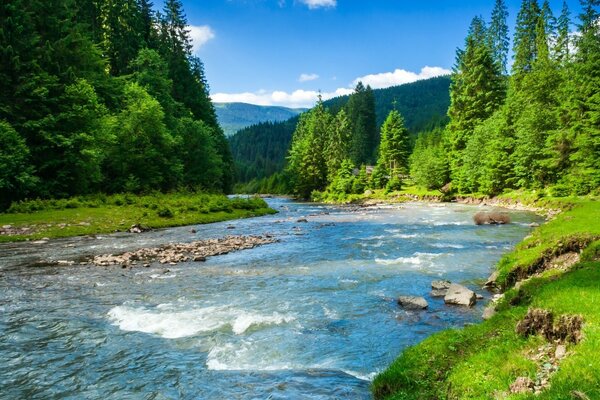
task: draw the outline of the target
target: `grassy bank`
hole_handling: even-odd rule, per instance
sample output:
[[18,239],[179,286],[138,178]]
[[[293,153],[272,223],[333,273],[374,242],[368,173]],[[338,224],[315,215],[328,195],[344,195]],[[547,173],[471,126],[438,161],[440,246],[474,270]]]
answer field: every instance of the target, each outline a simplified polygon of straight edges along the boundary
[[242,199],[238,198],[231,199],[221,195],[182,193],[137,196],[128,194],[107,196],[99,195],[58,200],[33,200],[15,203],[4,213],[0,214],[0,242],[35,240],[43,238],[54,238],[125,231],[137,224],[151,229],[198,224],[202,224],[275,213],[261,198]]
[[[495,307],[496,313],[490,320],[458,330],[447,330],[432,336],[416,346],[406,349],[394,363],[374,380],[372,387],[375,399],[600,399],[600,269],[600,202],[591,198],[564,200],[534,196],[523,201],[533,206],[561,208],[563,212],[535,231],[499,262],[497,284],[505,293]],[[564,315],[579,315],[583,317],[583,338],[579,343],[565,342],[567,355],[559,360],[552,355],[558,343],[537,333],[526,337],[516,332],[516,327],[532,307],[553,312],[555,325]],[[543,386],[537,395],[530,391],[516,393],[510,388],[518,379],[528,379]],[[561,268],[561,257],[569,257],[575,264],[569,268]],[[517,200],[519,195],[505,195],[508,200]]]

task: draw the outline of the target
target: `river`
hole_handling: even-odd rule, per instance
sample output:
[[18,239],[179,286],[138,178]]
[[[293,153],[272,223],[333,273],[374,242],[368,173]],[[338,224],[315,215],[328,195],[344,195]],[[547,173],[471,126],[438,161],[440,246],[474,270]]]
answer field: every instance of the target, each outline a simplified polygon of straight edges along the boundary
[[[121,234],[54,240],[44,244],[22,243],[0,245],[0,399],[369,399],[369,381],[405,348],[442,329],[479,321],[484,300],[472,309],[445,306],[442,299],[428,298],[431,280],[446,279],[464,284],[489,297],[479,287],[503,253],[507,252],[530,231],[528,224],[540,218],[528,212],[511,212],[513,223],[502,226],[474,226],[471,216],[482,208],[452,204],[407,204],[360,209],[299,203],[283,199],[268,199],[271,206],[280,212],[276,215],[200,226],[172,228],[139,234]],[[79,260],[82,256],[115,252],[173,242],[185,242],[230,234],[240,235],[272,233],[280,242],[212,258],[205,262],[127,269],[75,264],[69,267],[44,265],[46,261]],[[419,312],[402,311],[394,300],[399,295],[423,295],[429,300],[429,310]]]

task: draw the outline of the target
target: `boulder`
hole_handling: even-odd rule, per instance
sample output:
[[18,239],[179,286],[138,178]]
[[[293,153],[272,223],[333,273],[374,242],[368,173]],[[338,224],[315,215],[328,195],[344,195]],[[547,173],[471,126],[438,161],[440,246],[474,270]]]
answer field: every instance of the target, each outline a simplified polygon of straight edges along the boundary
[[446,295],[444,298],[445,304],[459,305],[471,307],[476,303],[476,293],[461,285],[453,283],[449,287]]
[[400,306],[405,309],[416,310],[420,310],[428,308],[428,304],[426,300],[422,297],[416,296],[400,296],[397,301]]
[[494,271],[488,278],[485,284],[484,283],[484,287],[488,288],[492,288],[496,287],[496,282],[499,276],[499,272],[498,271]]
[[450,288],[451,284],[451,282],[446,280],[440,280],[436,281],[432,281],[431,285],[432,289],[437,290],[446,290]]
[[128,230],[129,233],[140,233],[145,232],[150,230],[150,228],[141,224],[133,224]]
[[309,221],[305,218],[301,218],[297,220],[297,223],[306,223]]
[[444,297],[446,294],[448,289],[451,285],[451,282],[446,280],[438,280],[436,281],[432,281],[431,285],[432,289],[430,293],[431,298],[432,297]]

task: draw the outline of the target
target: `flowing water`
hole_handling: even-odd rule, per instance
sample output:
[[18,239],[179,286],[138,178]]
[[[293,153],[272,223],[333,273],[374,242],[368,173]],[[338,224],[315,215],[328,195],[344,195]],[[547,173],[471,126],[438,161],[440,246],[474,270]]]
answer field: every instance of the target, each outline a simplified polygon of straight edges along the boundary
[[[528,224],[540,218],[526,212],[511,212],[513,224],[502,226],[474,226],[472,216],[480,207],[444,204],[408,204],[365,209],[353,209],[297,203],[282,199],[270,199],[271,206],[280,211],[278,215],[193,227],[182,227],[144,233],[55,240],[45,244],[22,243],[0,245],[0,399],[102,398],[116,399],[369,399],[369,381],[405,348],[442,329],[480,320],[482,303],[471,309],[445,306],[442,299],[428,298],[431,280],[444,278],[478,289],[499,258],[529,232]],[[75,265],[67,267],[43,265],[47,261],[78,260],[85,256],[233,234],[273,233],[281,242],[212,258],[206,262],[127,269]],[[428,311],[403,312],[394,301],[398,295],[424,295],[430,303]],[[307,217],[308,223],[296,222]]]

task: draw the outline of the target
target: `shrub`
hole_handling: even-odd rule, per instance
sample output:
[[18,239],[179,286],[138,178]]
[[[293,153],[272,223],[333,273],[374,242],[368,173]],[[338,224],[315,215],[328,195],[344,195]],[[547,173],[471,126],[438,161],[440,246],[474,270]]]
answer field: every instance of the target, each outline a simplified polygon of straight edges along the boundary
[[164,218],[170,218],[174,217],[174,215],[170,208],[166,207],[163,207],[159,209],[157,213],[158,216]]

